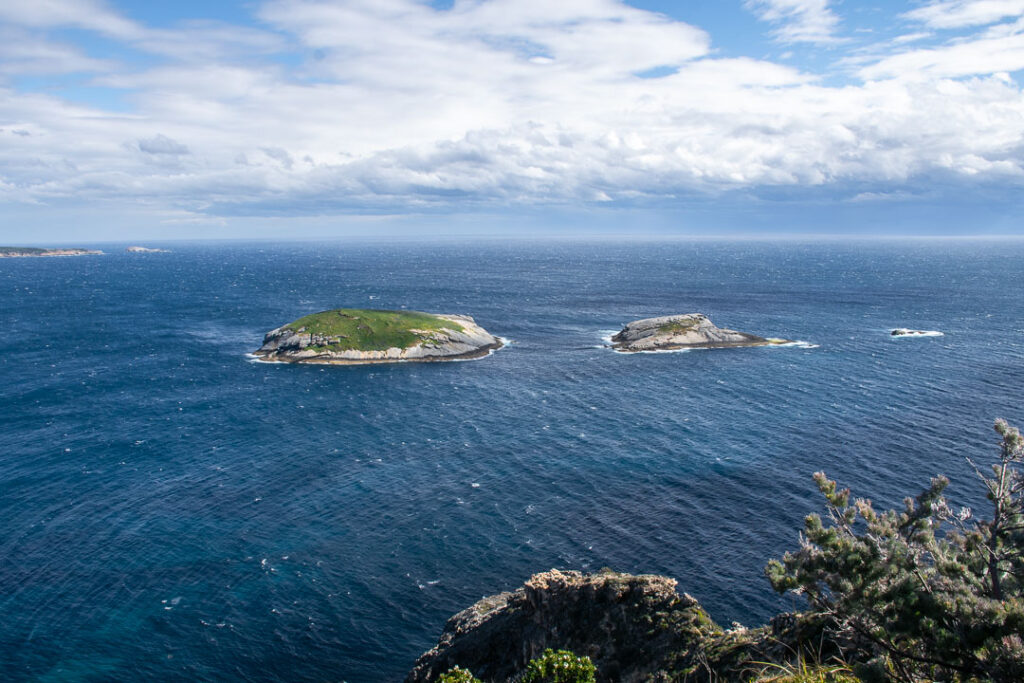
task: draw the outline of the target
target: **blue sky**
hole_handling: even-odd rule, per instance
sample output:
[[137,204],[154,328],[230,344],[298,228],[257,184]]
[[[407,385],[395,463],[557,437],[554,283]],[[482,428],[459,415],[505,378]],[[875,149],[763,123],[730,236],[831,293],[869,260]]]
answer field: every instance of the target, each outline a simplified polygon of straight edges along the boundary
[[1024,0],[924,0],[873,2],[826,0],[561,0],[271,0],[157,3],[132,0],[36,0],[0,4],[0,241],[11,243],[165,238],[468,234],[1022,234],[1024,167]]

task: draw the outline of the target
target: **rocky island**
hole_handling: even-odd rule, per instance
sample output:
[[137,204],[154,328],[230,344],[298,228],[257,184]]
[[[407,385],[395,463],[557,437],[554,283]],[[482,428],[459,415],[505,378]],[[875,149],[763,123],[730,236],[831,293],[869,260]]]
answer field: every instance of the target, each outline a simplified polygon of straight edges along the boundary
[[446,315],[409,311],[366,310],[361,309],[337,309],[309,315],[267,333],[261,347],[253,354],[264,361],[327,364],[359,364],[410,361],[436,361],[471,359],[485,356],[502,346],[501,341],[476,324],[473,318],[465,315]]
[[789,340],[762,337],[715,326],[706,315],[698,313],[674,315],[638,320],[628,323],[620,332],[611,338],[613,348],[622,352],[664,351],[691,348],[710,348],[760,346],[790,343]]
[[88,255],[102,255],[103,251],[78,248],[53,248],[21,247],[0,247],[0,258],[37,257],[73,256]]
[[151,248],[140,246],[129,246],[124,250],[128,253],[166,253],[169,251],[165,249],[155,248]]
[[904,328],[896,328],[891,331],[890,335],[895,337],[906,336],[912,337],[919,336],[943,336],[942,332],[923,330],[919,330]]

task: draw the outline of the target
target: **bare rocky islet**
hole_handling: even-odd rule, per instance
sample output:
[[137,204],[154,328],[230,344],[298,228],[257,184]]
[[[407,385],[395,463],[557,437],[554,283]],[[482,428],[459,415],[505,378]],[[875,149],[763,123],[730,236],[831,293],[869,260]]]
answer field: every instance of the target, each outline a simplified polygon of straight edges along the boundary
[[125,249],[125,253],[168,253],[169,250],[158,248],[153,248],[141,246],[130,246]]
[[335,309],[306,316],[267,333],[261,347],[253,354],[264,361],[315,364],[361,364],[409,361],[437,361],[470,359],[483,357],[502,346],[501,340],[477,325],[472,317],[464,315],[361,309]]
[[922,337],[943,336],[942,332],[927,330],[920,330],[905,328],[895,328],[890,332],[890,336],[897,337]]
[[762,346],[792,343],[788,340],[762,337],[715,326],[705,314],[691,313],[643,319],[630,322],[618,333],[611,338],[613,349],[623,352],[637,352],[666,351],[693,348],[713,348]]

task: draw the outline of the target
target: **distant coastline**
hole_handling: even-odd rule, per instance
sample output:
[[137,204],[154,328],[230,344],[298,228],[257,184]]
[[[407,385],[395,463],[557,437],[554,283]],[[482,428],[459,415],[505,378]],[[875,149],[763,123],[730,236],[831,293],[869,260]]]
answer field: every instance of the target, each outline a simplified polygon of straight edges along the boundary
[[52,248],[20,247],[0,247],[0,258],[50,257],[65,256],[102,255],[104,251],[78,248]]

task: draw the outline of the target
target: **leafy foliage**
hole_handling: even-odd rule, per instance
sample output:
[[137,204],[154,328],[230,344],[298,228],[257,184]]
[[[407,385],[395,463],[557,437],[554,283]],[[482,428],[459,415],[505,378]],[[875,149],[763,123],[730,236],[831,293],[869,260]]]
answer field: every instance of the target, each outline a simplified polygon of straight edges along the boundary
[[554,651],[548,648],[541,656],[534,659],[530,662],[522,678],[522,683],[595,683],[596,668],[589,658],[585,656],[578,656],[569,651],[563,650]]
[[988,679],[998,681],[1024,681],[1024,481],[1020,469],[1024,456],[1024,437],[1002,419],[994,425],[1001,438],[999,461],[987,475],[975,466],[992,504],[992,520],[973,520],[970,509],[952,510],[943,494],[949,480],[939,476],[917,499],[906,499],[903,511],[876,512],[868,499],[851,500],[849,489],[840,489],[820,471],[814,478],[827,503],[827,522],[818,515],[807,516],[800,549],[768,564],[766,572],[776,591],[803,593],[815,610],[832,617],[841,629],[861,642],[869,664],[856,672],[864,678],[893,678],[904,681]]
[[437,683],[482,683],[471,672],[460,667],[456,666],[440,676]]
[[[525,671],[519,680],[523,683],[595,683],[596,668],[587,656],[577,656],[570,651],[546,649],[542,655],[530,661]],[[471,672],[456,665],[440,676],[437,683],[481,683]]]

